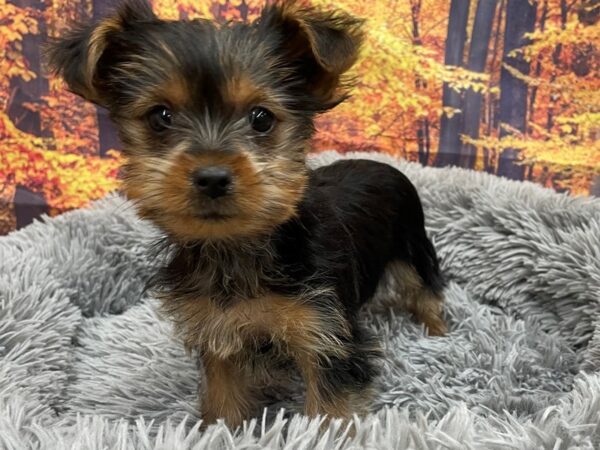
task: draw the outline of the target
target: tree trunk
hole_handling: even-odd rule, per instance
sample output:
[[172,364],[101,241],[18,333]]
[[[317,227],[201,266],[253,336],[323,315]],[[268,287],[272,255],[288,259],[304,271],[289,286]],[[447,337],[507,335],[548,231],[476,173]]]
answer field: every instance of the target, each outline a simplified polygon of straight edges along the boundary
[[425,152],[423,165],[427,165],[429,163],[429,159],[431,151],[431,142],[430,123],[429,119],[425,118],[423,122],[423,126],[424,142]]
[[[529,117],[533,118],[535,110],[535,103],[537,96],[538,87],[534,85],[531,89],[531,92],[529,104]],[[540,21],[540,31],[545,31],[545,26],[547,18],[548,12],[548,0],[544,0]],[[542,58],[538,57],[535,70],[534,75],[536,79],[540,77],[541,71],[541,59]]]
[[[49,91],[48,80],[42,75],[40,46],[46,39],[46,25],[43,19],[38,22],[39,34],[27,34],[23,36],[22,47],[22,53],[28,65],[29,70],[35,73],[35,78],[27,82],[19,77],[10,78],[10,89],[11,95],[7,107],[7,112],[11,120],[18,129],[37,136],[50,136],[49,131],[43,128],[40,113],[23,106],[27,103],[39,104],[41,97],[47,95]],[[44,12],[46,8],[45,2],[38,0],[12,0],[9,2],[21,8],[34,8]]]
[[[430,134],[429,119],[426,117],[416,121],[416,138],[418,149],[418,159],[420,164],[427,165],[429,160],[430,152]],[[421,0],[411,0],[410,4],[411,8],[412,30],[413,41],[414,45],[422,45],[419,28],[419,21],[421,9]],[[427,83],[416,74],[415,85],[417,91],[427,87]]]
[[241,0],[243,1],[235,8],[239,11],[241,19],[245,23],[249,22],[248,21],[248,15],[249,9],[247,5],[245,0]]
[[[503,18],[505,10],[505,0],[500,0],[497,17],[494,26],[494,38],[492,48],[491,59],[488,72],[491,74],[496,72],[496,67],[500,45],[500,40]],[[486,120],[487,124],[486,135],[489,136],[492,134],[492,130],[498,127],[497,121],[499,102],[495,93],[488,92],[487,97],[487,115]],[[495,161],[495,150],[493,155],[491,155],[492,151],[488,148],[483,148],[484,170],[489,173],[495,173],[495,168],[492,159]],[[490,80],[490,87],[492,87],[492,83]]]
[[[49,91],[48,81],[44,76],[41,64],[42,59],[40,49],[42,43],[46,41],[47,37],[46,23],[42,18],[38,23],[38,34],[27,34],[23,36],[22,47],[22,53],[28,65],[29,70],[35,73],[35,78],[27,82],[18,76],[10,79],[11,95],[7,105],[7,114],[15,126],[22,131],[36,136],[45,137],[51,136],[51,132],[43,127],[41,114],[26,107],[25,104],[40,104],[42,96],[48,95]],[[6,218],[4,223],[13,224],[18,228],[32,221],[39,211],[47,211],[48,207],[43,195],[37,192],[29,191],[26,200],[20,193],[22,188],[17,186],[13,198],[13,207],[4,206],[4,213],[14,213],[13,217]],[[11,3],[21,8],[34,8],[42,12],[47,8],[43,0],[12,0]],[[32,208],[30,204],[35,204],[37,208]],[[20,220],[27,216],[26,220]]]
[[[497,4],[497,0],[479,0],[477,6],[470,46],[467,65],[467,69],[474,72],[483,73],[485,69],[489,46]],[[463,134],[474,139],[479,138],[479,131],[481,115],[482,99],[482,94],[469,89],[465,95],[464,103]],[[461,157],[460,166],[474,168],[476,157],[476,147],[469,144],[463,144],[461,148]]]
[[[491,60],[489,66],[489,73],[495,73],[497,64],[499,50],[500,48],[500,38],[502,34],[501,27],[502,29],[502,21],[505,11],[505,0],[500,0],[496,22],[494,25],[494,39],[492,47]],[[487,136],[491,135],[493,129],[498,128],[498,109],[499,103],[496,94],[488,93],[488,100],[487,125]]]
[[[102,158],[107,155],[108,150],[113,149],[120,149],[121,145],[116,128],[110,119],[107,109],[98,106],[96,109],[98,130],[99,154]],[[107,15],[110,11],[114,9],[117,2],[113,0],[92,0],[92,17],[93,21],[98,21]]]
[[49,210],[48,206],[43,197],[38,193],[33,191],[26,187],[21,185],[17,185],[14,197],[14,204],[16,220],[16,229],[21,228],[32,223],[37,218],[43,214],[47,214]]
[[[572,66],[573,72],[579,77],[590,75],[589,74],[594,61],[600,61],[600,52],[595,45],[590,44],[575,49],[575,57]],[[582,0],[578,12],[578,21],[585,26],[597,26],[600,19],[600,0]],[[600,197],[600,175],[595,175],[592,180],[590,190],[590,194],[595,196]]]
[[[470,0],[451,0],[445,51],[445,65],[463,67],[463,57],[470,3]],[[441,120],[440,142],[436,162],[436,166],[457,165],[460,161],[460,138],[459,134],[462,129],[462,113],[455,113],[451,118],[442,113]],[[461,95],[444,83],[443,90],[443,106],[455,109],[461,109]]]
[[[547,112],[547,119],[546,128],[549,133],[554,125],[554,110],[557,102],[560,97],[560,94],[556,92],[551,92],[550,96],[550,100]],[[549,84],[552,85],[557,77],[557,72],[561,66],[562,43],[558,43],[555,48],[552,55],[552,60],[554,67],[553,71],[550,76]],[[560,0],[561,20],[561,29],[565,29],[568,17],[568,8],[566,0]]]
[[[584,77],[590,74],[595,61],[600,61],[600,52],[597,45],[589,44],[577,46],[574,50],[574,57],[571,67],[573,72],[579,77]],[[596,26],[600,18],[600,0],[582,0],[577,13],[578,21],[585,26]]]
[[[500,120],[501,124],[500,138],[512,133],[501,126],[503,123],[523,133],[526,133],[527,117],[527,98],[528,88],[525,82],[513,76],[504,66],[510,66],[525,75],[529,75],[530,65],[521,55],[509,56],[510,52],[529,43],[529,39],[525,38],[525,34],[533,31],[535,25],[537,2],[530,3],[526,0],[508,0],[507,5],[505,34],[503,54],[503,66],[501,72],[500,86],[501,90],[500,101]],[[519,148],[506,148],[500,154],[497,174],[511,179],[523,180],[524,174],[524,167],[515,163],[519,158]]]
[[[536,86],[532,86],[529,98],[528,113],[528,122],[534,122],[535,106],[537,97],[538,87]],[[542,32],[544,32],[548,13],[548,0],[544,0],[541,14],[539,27]],[[535,163],[528,164],[526,179],[533,182],[533,178]],[[541,58],[538,57],[534,73],[535,80],[539,78],[541,74]],[[531,133],[530,128],[526,132]]]
[[591,185],[590,194],[596,196],[600,198],[600,175],[596,175],[593,180]]

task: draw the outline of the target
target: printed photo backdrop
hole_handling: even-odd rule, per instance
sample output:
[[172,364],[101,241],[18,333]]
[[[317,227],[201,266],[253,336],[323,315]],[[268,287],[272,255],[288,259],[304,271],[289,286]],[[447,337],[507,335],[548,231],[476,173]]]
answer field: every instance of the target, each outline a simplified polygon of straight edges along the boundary
[[[339,8],[366,19],[367,39],[359,62],[353,71],[356,83],[353,98],[319,119],[314,150],[335,149],[343,152],[361,150],[384,152],[428,165],[456,165],[522,181],[529,180],[562,192],[600,195],[600,1],[594,0],[312,0],[304,2],[326,8]],[[49,37],[60,35],[73,21],[98,20],[114,7],[113,0],[0,0],[0,235],[27,224],[43,213],[53,215],[79,207],[118,188],[119,140],[104,111],[68,93],[61,81],[48,77],[43,68],[41,44]],[[256,18],[265,0],[153,0],[153,9],[163,19],[207,18],[223,24],[231,20],[249,22]]]

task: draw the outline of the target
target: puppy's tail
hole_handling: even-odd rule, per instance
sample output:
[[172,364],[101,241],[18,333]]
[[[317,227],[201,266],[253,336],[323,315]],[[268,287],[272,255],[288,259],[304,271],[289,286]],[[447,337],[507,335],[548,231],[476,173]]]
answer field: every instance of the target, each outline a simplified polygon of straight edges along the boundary
[[435,249],[423,229],[414,238],[409,241],[409,252],[411,256],[412,264],[423,282],[424,287],[430,290],[433,294],[441,296],[446,284],[446,282],[441,272],[437,255]]

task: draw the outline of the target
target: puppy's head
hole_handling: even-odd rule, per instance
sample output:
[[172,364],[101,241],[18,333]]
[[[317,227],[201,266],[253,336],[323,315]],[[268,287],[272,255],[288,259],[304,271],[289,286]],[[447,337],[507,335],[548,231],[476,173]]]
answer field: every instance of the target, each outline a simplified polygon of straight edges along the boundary
[[312,133],[314,116],[333,107],[346,97],[343,75],[355,62],[361,39],[360,21],[341,13],[326,13],[285,2],[266,7],[259,19],[252,24],[232,24],[219,27],[207,21],[166,21],[158,19],[145,1],[129,0],[112,15],[95,24],[74,29],[70,34],[50,44],[48,50],[50,67],[63,78],[73,92],[108,109],[119,130],[128,162],[125,168],[124,186],[127,194],[138,203],[140,212],[178,240],[219,239],[265,233],[293,216],[306,182],[305,156]]

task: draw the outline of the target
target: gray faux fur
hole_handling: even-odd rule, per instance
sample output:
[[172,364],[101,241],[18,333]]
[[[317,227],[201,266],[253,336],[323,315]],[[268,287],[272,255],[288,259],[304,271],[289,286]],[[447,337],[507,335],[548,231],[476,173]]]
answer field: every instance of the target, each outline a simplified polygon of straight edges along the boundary
[[[144,253],[157,232],[136,218],[130,204],[115,195],[81,210],[33,225],[0,239],[0,448],[81,449],[135,448],[152,449],[359,449],[465,449],[600,448],[600,200],[561,196],[528,183],[516,183],[465,170],[425,168],[377,154],[352,154],[384,161],[399,167],[416,184],[425,205],[428,229],[441,257],[443,268],[451,282],[447,290],[447,317],[451,331],[445,338],[430,338],[402,312],[389,308],[389,292],[364,311],[364,321],[381,336],[386,356],[377,386],[380,393],[371,416],[356,420],[356,435],[348,436],[336,421],[323,433],[318,422],[292,413],[300,407],[299,392],[278,401],[269,414],[235,432],[220,424],[199,433],[195,407],[198,373],[194,363],[171,336],[171,326],[157,315],[155,301],[143,292],[144,282],[153,270]],[[312,159],[311,164],[327,164],[341,157],[332,151]],[[277,405],[289,410],[277,413]]]

